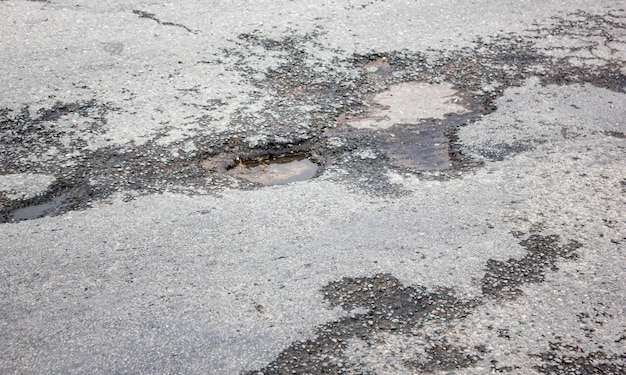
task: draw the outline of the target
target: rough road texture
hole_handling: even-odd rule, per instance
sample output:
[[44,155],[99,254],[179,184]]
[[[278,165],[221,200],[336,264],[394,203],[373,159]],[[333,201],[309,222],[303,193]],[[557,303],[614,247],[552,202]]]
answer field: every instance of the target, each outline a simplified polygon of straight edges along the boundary
[[[0,374],[82,373],[315,374],[515,373],[524,374],[626,374],[626,175],[626,12],[620,1],[558,1],[542,4],[478,1],[466,4],[392,0],[232,2],[221,4],[126,1],[0,1],[0,27],[4,30],[0,53]],[[271,187],[271,163],[304,158],[319,165],[314,179]]]

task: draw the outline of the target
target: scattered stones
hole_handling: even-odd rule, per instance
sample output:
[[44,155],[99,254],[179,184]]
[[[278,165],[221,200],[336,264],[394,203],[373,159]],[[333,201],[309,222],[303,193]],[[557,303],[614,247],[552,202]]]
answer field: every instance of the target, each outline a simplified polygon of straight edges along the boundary
[[556,342],[549,344],[550,350],[536,355],[544,363],[535,367],[538,372],[545,374],[556,374],[560,375],[581,374],[609,374],[616,375],[626,373],[626,353],[621,355],[614,356],[608,355],[602,351],[593,352],[585,354],[580,348]]

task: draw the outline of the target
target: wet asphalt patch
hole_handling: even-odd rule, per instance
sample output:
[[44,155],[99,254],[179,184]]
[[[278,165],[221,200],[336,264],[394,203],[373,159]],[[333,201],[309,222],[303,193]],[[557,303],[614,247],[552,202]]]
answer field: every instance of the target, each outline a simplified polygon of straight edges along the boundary
[[[173,143],[161,145],[158,137],[141,145],[89,147],[89,134],[106,134],[108,113],[121,110],[113,104],[95,100],[60,103],[34,111],[26,105],[22,109],[0,109],[0,174],[31,172],[51,175],[73,187],[71,206],[63,203],[59,209],[43,209],[46,216],[89,207],[93,200],[105,200],[116,192],[123,192],[130,197],[139,194],[172,191],[195,194],[211,194],[225,187],[247,189],[267,185],[228,170],[236,159],[247,160],[258,156],[304,152],[319,168],[315,174],[374,195],[401,195],[405,193],[402,187],[389,181],[388,171],[417,175],[423,179],[448,180],[481,166],[483,162],[465,155],[456,132],[495,110],[495,101],[508,88],[522,84],[528,77],[538,77],[545,84],[589,83],[615,91],[623,91],[626,80],[619,63],[606,58],[599,64],[571,61],[557,51],[541,48],[542,39],[555,35],[576,38],[581,35],[599,35],[609,47],[613,36],[598,33],[604,27],[623,29],[620,16],[609,13],[602,15],[575,13],[569,18],[554,19],[551,26],[534,29],[528,36],[498,35],[487,40],[477,39],[473,46],[449,51],[390,51],[343,57],[343,52],[326,47],[320,40],[324,33],[322,27],[303,35],[291,35],[281,39],[268,38],[255,32],[241,34],[216,58],[197,61],[200,66],[207,64],[227,65],[255,87],[262,104],[251,109],[244,104],[231,119],[235,131],[216,134],[196,133]],[[14,201],[1,196],[0,221],[5,223],[23,215],[14,212],[27,206],[57,203],[61,192],[49,190],[36,201]],[[500,160],[527,150],[528,144],[502,145],[502,151],[485,157],[490,160]],[[202,108],[196,120],[201,129],[225,103],[218,100]],[[159,20],[155,15],[137,9],[134,14],[166,25],[186,28],[181,25]],[[257,60],[272,56],[275,62],[258,69]],[[417,100],[427,96],[431,102]]]
[[379,149],[389,158],[392,164],[402,167],[419,169],[424,170],[444,170],[452,167],[449,155],[449,141],[442,130],[436,126],[404,126],[400,125],[389,131],[379,134],[377,137],[380,143]]
[[[247,374],[275,374],[296,373],[319,374],[365,374],[365,367],[358,357],[351,356],[352,347],[366,347],[396,336],[401,340],[414,340],[420,347],[412,347],[413,352],[403,354],[401,366],[421,374],[470,368],[480,361],[489,361],[492,372],[510,372],[516,369],[499,367],[497,361],[489,359],[489,351],[486,344],[464,345],[453,337],[446,337],[445,333],[436,337],[428,333],[435,329],[442,332],[448,331],[482,305],[498,299],[513,299],[523,296],[521,285],[543,282],[546,272],[557,271],[557,262],[575,260],[582,245],[574,241],[563,243],[557,235],[526,234],[516,233],[515,237],[523,237],[519,244],[528,251],[522,259],[511,259],[504,261],[489,260],[486,266],[486,272],[481,281],[482,297],[468,298],[458,297],[459,293],[453,289],[443,288],[428,289],[424,287],[404,285],[391,274],[377,274],[370,277],[344,278],[326,285],[321,291],[330,308],[338,306],[347,312],[347,316],[337,321],[318,327],[311,339],[294,342],[265,367]],[[541,359],[544,363],[535,367],[539,372],[564,374],[587,373],[624,373],[623,356],[612,356],[602,352],[585,353],[579,348],[567,349],[565,344],[546,342],[547,352],[528,354]],[[506,330],[499,330],[499,336],[510,338],[511,333]]]
[[8,218],[11,221],[18,221],[36,219],[49,215],[53,215],[64,206],[69,199],[68,195],[58,195],[50,198],[39,204],[28,204],[24,207],[13,210]]
[[53,182],[46,191],[33,197],[13,200],[7,198],[0,195],[0,223],[15,222],[36,219],[47,216],[55,216],[63,214],[73,210],[83,209],[91,204],[93,200],[99,198],[94,188],[90,186],[86,180],[73,178],[68,179],[62,178]]

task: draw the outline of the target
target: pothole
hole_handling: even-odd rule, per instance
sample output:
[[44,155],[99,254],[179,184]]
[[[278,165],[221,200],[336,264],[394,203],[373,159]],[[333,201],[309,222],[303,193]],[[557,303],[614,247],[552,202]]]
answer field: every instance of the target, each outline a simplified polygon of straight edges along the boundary
[[67,194],[60,194],[43,203],[26,206],[15,210],[9,214],[9,219],[12,221],[30,220],[40,218],[51,215],[62,208],[71,197]]
[[367,101],[371,108],[363,118],[345,118],[347,124],[354,128],[365,129],[387,129],[398,124],[415,124],[420,119],[443,119],[448,114],[463,114],[471,112],[462,105],[462,98],[459,91],[454,89],[451,83],[431,84],[420,82],[406,82],[390,86],[388,90],[378,93]]
[[265,156],[249,160],[238,159],[233,167],[229,168],[228,171],[231,175],[245,179],[252,182],[267,186],[274,185],[282,185],[313,178],[317,173],[319,166],[308,158],[306,154],[286,154],[275,156]]
[[[418,51],[382,51],[348,57],[321,44],[322,29],[301,35],[291,33],[280,39],[272,39],[255,32],[240,35],[234,45],[221,50],[228,69],[242,72],[242,78],[256,89],[250,98],[257,104],[237,106],[224,132],[214,132],[211,124],[224,116],[219,112],[229,98],[214,98],[196,114],[197,130],[175,142],[176,126],[164,128],[162,134],[140,146],[114,144],[94,150],[88,145],[111,130],[107,121],[111,113],[125,111],[100,100],[61,102],[38,109],[27,103],[18,108],[0,108],[0,195],[0,223],[9,222],[16,210],[51,201],[50,192],[60,192],[61,183],[22,178],[25,173],[55,176],[71,186],[71,198],[58,209],[43,206],[44,216],[54,216],[71,210],[89,208],[89,202],[105,199],[115,192],[126,191],[148,194],[169,190],[187,194],[209,194],[231,187],[243,189],[302,180],[319,174],[315,161],[328,172],[326,178],[377,195],[398,194],[402,186],[389,181],[389,172],[412,173],[421,178],[443,180],[454,178],[483,164],[483,160],[464,153],[465,147],[456,132],[496,109],[496,101],[507,88],[522,85],[531,76],[538,76],[543,84],[565,85],[587,83],[623,93],[625,77],[618,55],[606,57],[604,65],[573,64],[568,57],[559,57],[561,49],[540,47],[536,42],[555,35],[577,38],[595,35],[600,28],[608,32],[599,38],[610,45],[620,38],[622,15],[576,13],[530,32],[529,37],[503,33],[487,40],[477,39],[472,47],[442,50],[432,56]],[[305,152],[314,162],[249,164],[236,166],[235,157],[252,153],[284,154]],[[258,64],[258,50],[273,55],[273,64]],[[198,69],[206,64],[225,63],[219,58],[198,61]],[[562,47],[576,55],[582,53],[578,46]],[[605,135],[620,138],[624,134],[613,132]],[[21,175],[16,180],[6,176]]]
[[[452,159],[451,140],[449,136],[450,129],[462,124],[478,112],[476,105],[469,104],[464,97],[465,93],[454,88],[452,83],[431,84],[413,81],[392,85],[386,90],[370,97],[367,101],[370,109],[361,116],[340,115],[337,121],[348,129],[348,133],[352,133],[371,140],[372,144],[385,155],[387,160],[394,166],[415,171],[440,171],[450,169],[454,163]],[[385,72],[389,65],[386,59],[379,58],[365,65],[366,71]]]
[[449,140],[445,135],[441,125],[435,124],[413,125],[400,125],[395,125],[386,132],[382,132],[374,136],[379,148],[383,151],[394,165],[421,170],[442,170],[447,169],[452,166],[451,164],[449,148]]

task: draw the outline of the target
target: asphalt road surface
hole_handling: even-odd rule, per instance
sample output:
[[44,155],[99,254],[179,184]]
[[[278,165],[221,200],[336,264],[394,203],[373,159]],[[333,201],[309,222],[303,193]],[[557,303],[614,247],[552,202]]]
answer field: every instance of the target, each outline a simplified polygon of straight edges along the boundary
[[622,1],[461,1],[391,0],[155,1],[1,0],[0,9],[0,374],[488,374],[626,374],[626,7]]

